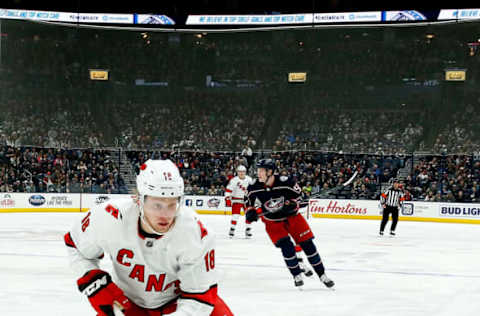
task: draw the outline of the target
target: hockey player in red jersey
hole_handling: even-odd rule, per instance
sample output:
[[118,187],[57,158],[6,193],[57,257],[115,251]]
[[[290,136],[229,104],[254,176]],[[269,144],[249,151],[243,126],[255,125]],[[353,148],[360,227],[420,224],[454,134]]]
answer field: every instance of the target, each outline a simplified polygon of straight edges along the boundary
[[[301,247],[306,255],[309,262],[319,277],[322,283],[329,288],[334,287],[334,282],[326,276],[325,269],[313,240],[314,236],[308,224],[302,215],[298,212],[301,198],[301,190],[297,183],[296,184],[290,176],[280,176],[274,174],[275,164],[273,160],[269,159],[262,159],[257,164],[258,180],[248,187],[246,198],[245,198],[247,210],[246,216],[248,221],[255,221],[261,218],[265,225],[266,231],[274,245],[280,249],[282,253],[286,264],[294,279],[294,284],[299,287],[303,285],[302,270],[299,265],[298,259],[295,253],[295,247],[291,240],[291,238]],[[259,202],[261,206],[257,207],[255,202]]]
[[[183,205],[184,183],[176,166],[169,160],[148,160],[141,167],[137,177],[138,203],[131,199],[113,199],[94,208],[65,235],[65,239],[72,267],[79,277],[77,284],[80,291],[85,294],[98,316],[114,316],[114,304],[122,308],[125,316],[234,316],[228,307],[217,294],[217,275],[215,265],[215,240],[202,223],[197,219],[193,210]],[[113,269],[110,273],[99,268],[99,259],[105,255],[112,259]]]
[[[233,177],[229,182],[226,188],[225,193],[225,204],[227,208],[231,208],[232,213],[231,226],[229,232],[229,237],[232,238],[234,237],[235,231],[241,211],[244,207],[244,197],[247,190],[248,185],[252,184],[252,178],[246,174],[246,167],[242,165],[239,165],[236,170],[237,172],[237,176]],[[246,221],[246,227],[245,232],[246,238],[252,237],[251,227],[251,223],[248,221]]]

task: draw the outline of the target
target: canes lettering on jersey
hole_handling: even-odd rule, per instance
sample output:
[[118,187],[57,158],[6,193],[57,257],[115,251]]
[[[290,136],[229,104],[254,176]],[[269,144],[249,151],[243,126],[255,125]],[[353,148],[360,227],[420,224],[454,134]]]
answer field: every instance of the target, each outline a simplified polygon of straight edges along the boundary
[[153,291],[160,292],[168,290],[169,288],[173,286],[175,294],[179,294],[179,286],[180,282],[179,280],[175,280],[168,283],[165,282],[166,277],[166,273],[156,274],[149,274],[147,277],[145,274],[145,264],[135,263],[134,258],[135,256],[133,251],[128,249],[119,249],[116,259],[118,263],[127,267],[133,266],[130,273],[129,272],[128,277],[138,282],[145,283],[145,280],[147,280],[145,287],[145,291],[149,292]]
[[264,213],[264,218],[267,220],[276,221],[283,220],[289,216],[297,213],[299,209],[299,203],[301,199],[301,189],[298,184],[295,183],[291,177],[274,175],[274,181],[271,187],[266,186],[265,183],[257,181],[252,184],[248,187],[248,192],[245,198],[246,208],[255,208],[257,201],[260,203],[261,212]]

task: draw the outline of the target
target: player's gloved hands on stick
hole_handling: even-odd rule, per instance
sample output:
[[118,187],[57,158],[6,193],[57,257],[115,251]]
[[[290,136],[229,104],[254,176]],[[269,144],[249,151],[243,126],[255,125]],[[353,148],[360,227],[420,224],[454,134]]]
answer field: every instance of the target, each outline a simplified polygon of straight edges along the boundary
[[99,316],[114,316],[113,305],[115,303],[120,305],[124,309],[128,309],[130,306],[130,302],[123,292],[116,284],[112,282],[111,276],[107,272],[97,269],[89,271],[77,281],[79,290],[87,296],[91,304]]
[[247,211],[245,215],[248,222],[253,222],[257,221],[259,217],[257,213],[256,209],[251,209]]

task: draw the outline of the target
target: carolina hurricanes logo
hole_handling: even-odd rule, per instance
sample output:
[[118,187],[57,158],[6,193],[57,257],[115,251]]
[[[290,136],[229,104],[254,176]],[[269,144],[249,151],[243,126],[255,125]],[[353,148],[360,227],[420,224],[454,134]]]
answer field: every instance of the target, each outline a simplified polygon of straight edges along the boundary
[[282,195],[281,197],[268,200],[264,205],[265,209],[266,209],[270,212],[274,212],[278,211],[283,208],[284,204],[284,198]]
[[239,188],[241,190],[245,192],[247,191],[247,188],[242,185],[242,183],[238,182],[237,185]]

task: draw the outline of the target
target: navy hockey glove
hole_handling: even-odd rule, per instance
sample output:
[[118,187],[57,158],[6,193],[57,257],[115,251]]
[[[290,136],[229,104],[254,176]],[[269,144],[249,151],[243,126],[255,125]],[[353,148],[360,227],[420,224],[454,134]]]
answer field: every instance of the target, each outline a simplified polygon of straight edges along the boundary
[[246,217],[246,221],[249,222],[254,222],[258,220],[259,218],[258,213],[257,215],[257,210],[254,208],[252,208],[247,211],[245,215]]
[[124,309],[128,309],[131,303],[120,288],[116,284],[112,282],[111,276],[106,272],[98,269],[94,269],[89,271],[77,281],[79,290],[87,296],[91,304],[99,316],[114,316],[113,305],[114,303],[121,306]]
[[299,209],[300,205],[298,201],[294,199],[289,200],[285,201],[282,211],[283,211],[289,214],[296,213]]

